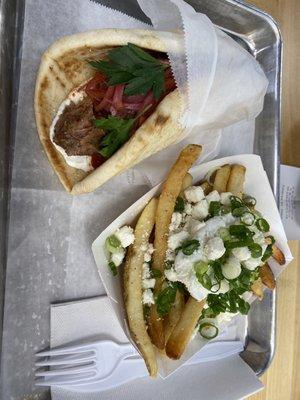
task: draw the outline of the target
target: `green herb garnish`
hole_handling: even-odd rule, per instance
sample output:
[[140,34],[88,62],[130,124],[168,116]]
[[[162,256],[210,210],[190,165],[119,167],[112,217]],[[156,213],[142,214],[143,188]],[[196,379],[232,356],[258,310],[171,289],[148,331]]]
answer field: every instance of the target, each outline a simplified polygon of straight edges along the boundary
[[117,268],[113,261],[110,261],[108,264],[108,266],[114,276],[116,276],[118,273]]
[[159,61],[148,53],[132,43],[128,43],[127,45],[117,47],[109,51],[107,55],[108,60],[91,61],[89,62],[91,66],[101,71],[109,78],[108,83],[109,86],[120,84],[126,84],[124,92],[125,95],[145,94],[152,89],[154,97],[157,99],[164,93],[165,85],[164,70],[168,67]]
[[270,226],[268,222],[263,218],[259,218],[255,223],[255,224],[260,231],[264,232],[268,232],[270,230]]
[[194,253],[194,251],[195,251],[199,248],[200,244],[198,240],[194,239],[190,240],[187,240],[182,243],[181,247],[182,253],[186,255],[190,255]]
[[174,212],[180,212],[180,213],[184,211],[185,206],[184,199],[180,196],[178,196],[175,203]]
[[256,258],[261,257],[262,255],[262,248],[259,244],[255,243],[254,243],[250,245],[249,244],[249,249],[251,253],[251,257]]
[[254,207],[256,204],[256,199],[254,197],[250,196],[247,196],[247,195],[243,197],[243,201],[246,205],[250,207]]
[[261,261],[264,261],[262,262],[266,261],[272,256],[273,252],[272,245],[270,245],[272,244],[268,245],[261,259]]
[[174,262],[170,260],[166,260],[165,263],[165,269],[169,270],[170,269],[174,266]]
[[121,243],[119,239],[114,235],[110,235],[106,240],[105,242],[105,246],[107,250],[111,253],[115,253],[119,252],[121,247]]
[[94,120],[94,125],[98,128],[105,130],[108,133],[102,138],[100,145],[100,153],[103,157],[108,158],[112,155],[128,140],[130,136],[130,132],[134,125],[135,119],[125,119],[109,115],[107,118],[97,119]]
[[169,284],[168,286],[160,291],[156,299],[156,303],[157,311],[160,316],[163,316],[169,313],[170,310],[175,301],[177,286],[172,284]]
[[199,332],[202,337],[206,339],[212,339],[216,337],[218,335],[219,331],[219,330],[216,325],[213,324],[209,322],[203,322],[205,323],[201,323],[199,327]]
[[218,201],[211,201],[209,205],[209,214],[212,216],[216,216],[220,215],[221,211],[221,203]]

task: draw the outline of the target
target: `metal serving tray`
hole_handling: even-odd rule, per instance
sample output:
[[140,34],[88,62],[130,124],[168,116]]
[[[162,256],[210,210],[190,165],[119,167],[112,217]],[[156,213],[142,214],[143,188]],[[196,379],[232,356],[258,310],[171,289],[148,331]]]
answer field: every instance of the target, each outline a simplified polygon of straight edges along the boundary
[[[234,0],[187,0],[198,11],[207,14],[210,19],[241,44],[259,61],[270,83],[266,97],[263,111],[256,120],[254,152],[261,156],[276,197],[278,197],[280,116],[281,54],[282,43],[278,26],[270,16],[250,6]],[[1,125],[0,138],[0,275],[0,331],[2,326],[7,248],[7,242],[10,201],[10,175],[14,145],[16,118],[16,112],[22,45],[22,39],[25,1],[19,0],[0,0],[0,44],[1,48],[0,69],[0,121]],[[245,338],[245,349],[241,356],[258,375],[262,374],[269,365],[274,354],[275,340],[275,293],[267,290],[263,301],[254,304],[248,317]],[[108,0],[103,3],[142,20],[147,21],[134,0],[121,1],[117,0]],[[44,395],[40,394],[40,398],[49,398],[45,391]]]

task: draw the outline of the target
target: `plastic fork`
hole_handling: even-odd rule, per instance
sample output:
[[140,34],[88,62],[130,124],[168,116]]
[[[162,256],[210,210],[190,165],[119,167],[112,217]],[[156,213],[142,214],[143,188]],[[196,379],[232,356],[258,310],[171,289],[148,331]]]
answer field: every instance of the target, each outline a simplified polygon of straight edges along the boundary
[[36,354],[39,359],[35,364],[36,367],[50,367],[50,370],[42,371],[37,371],[35,375],[38,379],[35,385],[42,386],[52,386],[57,385],[61,386],[68,385],[85,385],[92,382],[99,382],[107,378],[112,375],[119,365],[121,361],[128,358],[133,361],[141,358],[131,343],[119,343],[108,340],[103,340],[92,343],[59,348],[47,351],[43,351]]

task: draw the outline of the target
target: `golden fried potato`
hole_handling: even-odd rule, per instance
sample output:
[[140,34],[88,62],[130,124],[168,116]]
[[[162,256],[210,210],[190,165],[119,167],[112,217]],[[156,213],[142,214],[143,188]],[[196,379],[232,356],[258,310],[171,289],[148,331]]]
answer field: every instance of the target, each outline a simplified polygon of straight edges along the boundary
[[144,253],[141,249],[143,245],[147,244],[155,223],[155,218],[158,201],[156,198],[153,198],[144,209],[136,225],[135,232],[135,241],[129,248],[127,253],[124,272],[124,295],[125,305],[129,327],[132,337],[140,351],[144,359],[150,375],[154,377],[157,375],[157,364],[155,350],[147,331],[146,323],[144,317],[142,298],[142,271],[144,259]]
[[[169,228],[176,200],[181,190],[183,181],[189,169],[200,155],[202,148],[201,146],[191,144],[184,148],[180,154],[177,160],[171,169],[165,182],[159,199],[156,216],[155,227],[155,234],[154,245],[155,251],[153,254],[153,268],[160,270],[163,276],[164,270],[164,265],[166,254]],[[165,337],[164,333],[163,320],[158,314],[156,309],[156,305],[152,305],[150,310],[149,327],[149,333],[152,341],[157,348],[162,349],[165,347]],[[154,296],[161,290],[161,286],[164,278],[157,278],[154,290]]]
[[266,262],[265,264],[260,267],[260,277],[262,281],[262,283],[270,289],[272,290],[275,288],[276,284],[274,275],[270,267]]
[[226,191],[229,192],[238,197],[241,198],[243,193],[245,181],[246,168],[241,165],[235,164],[231,166],[231,169],[227,185]]
[[199,301],[195,300],[193,297],[189,297],[178,323],[174,329],[166,345],[166,353],[169,358],[175,359],[179,359],[183,353],[190,340],[196,326],[201,315],[203,308],[205,304],[205,300]]
[[231,168],[232,167],[228,164],[226,164],[216,171],[216,174],[213,183],[213,190],[217,190],[220,193],[226,192],[227,188],[228,181],[230,176]]

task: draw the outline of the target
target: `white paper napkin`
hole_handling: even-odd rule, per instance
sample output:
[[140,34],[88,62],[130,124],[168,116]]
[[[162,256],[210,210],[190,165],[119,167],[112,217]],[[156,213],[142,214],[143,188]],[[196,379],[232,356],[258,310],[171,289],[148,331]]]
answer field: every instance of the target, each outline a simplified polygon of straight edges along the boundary
[[[233,400],[238,399],[257,391],[263,387],[253,372],[240,358],[237,354],[222,359],[222,348],[228,353],[229,347],[225,345],[232,342],[217,342],[207,346],[195,360],[196,365],[183,366],[180,370],[164,380],[160,378],[154,379],[145,376],[145,367],[136,372],[141,378],[119,387],[101,393],[101,400],[116,399],[131,399],[142,398],[146,400],[155,398],[179,400],[183,398],[188,399],[203,399],[210,398],[216,400]],[[115,340],[119,342],[129,342],[118,322],[107,296],[60,304],[51,305],[51,328],[50,345],[54,347],[86,339],[94,340],[103,338]],[[52,400],[94,400],[99,399],[99,393],[81,393],[77,390],[84,390],[83,388],[73,391],[69,389],[56,387],[51,389]],[[235,339],[233,331],[223,335],[223,339]],[[232,345],[232,353],[240,352],[240,345],[237,341],[237,346]],[[215,360],[214,354],[218,354],[218,361],[208,361],[206,359]],[[202,363],[198,363],[201,358],[207,361]]]

